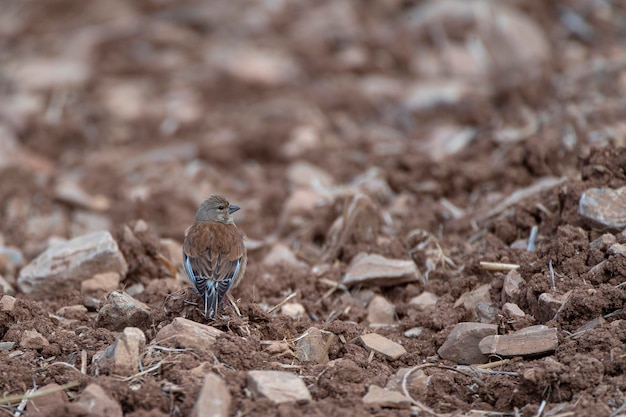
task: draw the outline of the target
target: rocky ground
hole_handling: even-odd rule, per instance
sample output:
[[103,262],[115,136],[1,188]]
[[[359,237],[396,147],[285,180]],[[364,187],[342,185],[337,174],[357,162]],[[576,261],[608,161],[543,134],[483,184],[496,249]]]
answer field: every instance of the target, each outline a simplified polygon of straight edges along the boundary
[[[38,416],[284,416],[425,415],[616,416],[626,414],[626,318],[624,312],[626,272],[626,123],[625,3],[620,1],[545,0],[319,1],[217,1],[121,0],[28,2],[4,0],[0,11],[0,414]],[[180,271],[181,241],[201,200],[218,191],[243,208],[235,216],[246,236],[250,262],[244,282],[234,292],[239,313],[230,305],[211,323],[197,309],[198,298]]]

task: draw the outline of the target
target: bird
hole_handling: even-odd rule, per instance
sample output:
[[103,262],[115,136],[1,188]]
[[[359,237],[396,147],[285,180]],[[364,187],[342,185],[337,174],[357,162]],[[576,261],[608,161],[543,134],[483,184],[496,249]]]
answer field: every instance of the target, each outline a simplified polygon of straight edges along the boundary
[[244,244],[244,237],[235,224],[233,214],[241,208],[229,203],[225,197],[219,194],[213,194],[202,202],[195,216],[193,224],[186,229],[183,244],[183,266],[190,281],[201,296],[204,303],[204,314],[205,318],[215,319],[219,307],[225,296],[240,283],[245,273],[247,262],[247,253]]

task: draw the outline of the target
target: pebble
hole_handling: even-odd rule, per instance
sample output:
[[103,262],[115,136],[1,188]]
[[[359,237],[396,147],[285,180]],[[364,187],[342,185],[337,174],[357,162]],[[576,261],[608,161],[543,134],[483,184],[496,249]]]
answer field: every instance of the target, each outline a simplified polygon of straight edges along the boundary
[[75,406],[84,411],[85,415],[89,416],[108,417],[123,417],[122,409],[119,403],[111,398],[99,385],[92,383],[87,386],[80,395],[77,401],[73,402]]
[[49,346],[49,341],[40,333],[33,329],[34,330],[25,330],[21,337],[20,342],[20,347],[28,349],[41,349],[44,347]]
[[614,243],[609,247],[608,252],[611,255],[619,255],[625,257],[626,257],[626,245],[618,243]]
[[494,335],[488,336],[482,339],[479,344],[479,348],[484,355],[496,355],[502,357],[527,356],[533,356],[550,353],[555,351],[558,345],[558,340],[557,329],[544,326],[533,326],[528,328],[522,329],[512,334],[504,335]]
[[230,414],[230,410],[232,399],[229,389],[222,377],[212,372],[208,372],[204,378],[201,389],[191,414],[192,417],[228,417]]
[[622,229],[626,227],[626,191],[626,187],[622,187],[618,189],[602,188],[589,188],[580,196],[578,213],[584,218],[596,224],[612,229]]
[[290,317],[295,320],[301,319],[306,313],[305,307],[299,303],[285,303],[281,308],[281,314]]
[[0,299],[0,311],[5,312],[10,312],[14,310],[17,301],[15,297],[8,295],[4,294]]
[[18,286],[21,292],[41,298],[56,295],[64,295],[70,290],[79,288],[81,282],[103,272],[115,272],[122,276],[126,274],[128,268],[125,260],[115,240],[108,231],[104,231],[81,236],[52,246],[32,261],[21,270],[18,280]]
[[88,312],[87,308],[83,305],[72,305],[70,306],[64,306],[57,310],[56,314],[65,318],[72,319],[79,319],[83,317]]
[[108,295],[105,303],[100,309],[96,318],[95,327],[103,327],[111,330],[120,331],[127,327],[139,327],[146,322],[150,315],[150,308],[145,304],[135,299],[126,293],[117,291],[113,291]]
[[380,295],[375,295],[368,305],[368,310],[367,321],[372,325],[380,326],[391,325],[395,322],[396,309],[395,305],[382,296]]
[[377,254],[373,254],[359,253],[352,261],[343,279],[343,284],[351,286],[358,285],[392,286],[404,283],[419,281],[420,277],[419,273],[415,264],[412,260],[390,259]]
[[595,249],[604,252],[615,243],[617,242],[616,237],[612,234],[606,233],[601,236],[590,243],[589,245],[591,249]]
[[291,373],[282,371],[271,371],[255,370],[248,372],[247,377],[248,388],[255,396],[268,398],[272,403],[277,404],[293,402],[298,403],[305,403],[311,401],[311,394],[302,380],[297,376]]
[[500,311],[493,303],[483,302],[479,302],[476,307],[475,311],[481,323],[493,323]]
[[557,312],[571,293],[571,290],[566,293],[560,295],[556,295],[549,293],[543,293],[539,296],[538,301],[540,312],[541,310],[542,318],[547,319],[544,322],[548,321],[554,318]]
[[515,296],[520,293],[520,287],[525,281],[517,270],[512,270],[507,273],[504,279],[502,291],[502,296],[504,300],[508,301],[512,301]]
[[111,204],[108,198],[100,195],[96,196],[92,196],[85,191],[80,184],[78,176],[71,174],[67,174],[65,175],[61,175],[57,178],[57,182],[54,190],[56,198],[63,202],[97,212],[105,211],[109,209]]
[[409,409],[411,404],[411,400],[401,393],[397,391],[381,387],[374,385],[370,385],[367,393],[361,400],[366,404],[386,408]]
[[479,347],[480,341],[487,336],[494,335],[497,333],[497,325],[469,322],[460,322],[452,330],[443,345],[438,349],[438,353],[441,358],[446,359],[461,365],[467,365],[485,363],[487,362],[487,357],[483,355]]
[[192,321],[181,317],[177,317],[169,324],[160,329],[152,342],[154,344],[165,345],[177,348],[191,349],[200,352],[210,352],[213,348],[216,342],[216,338],[220,336],[223,332],[213,327]]
[[491,303],[491,299],[490,294],[491,284],[484,284],[471,291],[466,292],[459,297],[454,304],[454,308],[455,307],[463,306],[467,312],[477,318],[476,309],[479,303]]
[[396,360],[406,353],[406,349],[401,345],[392,341],[387,338],[375,333],[369,333],[359,337],[361,344],[366,348],[382,355],[388,359],[392,360]]
[[412,298],[409,302],[410,305],[414,305],[420,310],[425,310],[431,307],[435,307],[438,301],[439,297],[431,292],[424,291],[418,296]]
[[9,351],[13,349],[15,345],[15,342],[0,342],[0,350],[5,351]]
[[404,336],[410,338],[415,338],[419,337],[422,333],[423,331],[423,327],[416,327],[409,329],[404,332]]
[[286,265],[293,266],[299,268],[308,268],[306,263],[297,259],[296,256],[291,249],[287,246],[281,243],[277,243],[273,245],[270,251],[265,257],[262,262],[265,266],[273,266]]
[[81,296],[86,297],[99,298],[117,289],[121,280],[120,274],[116,272],[107,272],[105,273],[95,274],[93,277],[81,282]]
[[516,304],[512,303],[505,303],[502,308],[503,313],[507,315],[509,317],[514,317],[521,318],[525,316],[525,312]]
[[114,343],[102,352],[93,356],[92,362],[97,366],[98,372],[121,376],[129,376],[137,374],[139,370],[140,355],[146,344],[146,339],[144,333],[140,329],[133,327],[127,327],[116,339]]
[[296,345],[296,358],[302,362],[308,362],[325,363],[329,361],[328,350],[326,347],[326,342],[323,334],[317,327],[311,327],[306,332],[306,336],[299,339]]

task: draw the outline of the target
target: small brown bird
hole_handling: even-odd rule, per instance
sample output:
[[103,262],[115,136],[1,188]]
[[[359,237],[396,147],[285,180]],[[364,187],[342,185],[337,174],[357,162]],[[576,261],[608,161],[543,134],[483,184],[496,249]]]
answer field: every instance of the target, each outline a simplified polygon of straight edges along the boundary
[[183,245],[183,265],[191,282],[202,297],[204,302],[204,313],[207,318],[214,318],[223,299],[230,290],[238,285],[245,273],[247,261],[247,255],[243,240],[243,236],[234,223],[233,213],[241,208],[230,204],[222,195],[213,194],[201,204],[196,214],[194,223],[186,229]]

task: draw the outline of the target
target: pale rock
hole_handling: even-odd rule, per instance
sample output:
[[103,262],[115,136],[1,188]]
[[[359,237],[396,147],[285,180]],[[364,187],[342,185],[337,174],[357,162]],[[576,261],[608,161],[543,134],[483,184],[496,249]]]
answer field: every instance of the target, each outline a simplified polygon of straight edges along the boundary
[[265,266],[273,266],[286,265],[293,266],[299,268],[308,268],[306,263],[297,259],[295,255],[288,246],[281,243],[275,243],[269,253],[265,257],[262,262]]
[[12,80],[19,89],[34,90],[53,90],[64,91],[63,89],[74,87],[78,88],[91,78],[91,60],[87,59],[79,54],[72,56],[54,56],[46,57],[32,54],[23,58],[18,61],[14,71],[10,72]]
[[0,311],[5,312],[9,312],[13,311],[16,305],[16,298],[10,295],[4,294],[0,299]]
[[325,363],[329,361],[328,350],[326,347],[326,342],[323,334],[317,327],[311,327],[305,332],[306,336],[299,339],[296,345],[296,358],[302,362],[308,362]]
[[231,394],[224,380],[218,375],[212,372],[208,372],[204,378],[200,392],[191,413],[191,417],[229,417],[232,398]]
[[312,216],[316,208],[328,204],[330,200],[328,197],[313,189],[295,189],[288,197],[284,204],[283,213],[283,217],[289,224],[298,225],[302,223],[307,218]]
[[20,339],[20,347],[28,349],[40,349],[49,345],[49,341],[45,337],[35,330],[25,330]]
[[379,406],[377,407],[387,408],[408,409],[411,405],[411,400],[401,393],[397,391],[385,388],[382,388],[375,385],[370,385],[367,394],[361,399],[366,405]]
[[18,280],[18,286],[21,291],[39,298],[48,297],[52,294],[64,294],[73,289],[78,289],[81,282],[103,272],[116,272],[122,276],[126,274],[128,268],[124,258],[111,234],[106,231],[81,236],[50,247],[21,270]]
[[544,293],[540,294],[538,298],[538,302],[540,313],[542,317],[538,317],[537,316],[538,320],[547,319],[544,321],[548,321],[553,318],[570,295],[572,291],[571,290],[566,293],[559,295],[548,293]]
[[591,249],[596,249],[606,253],[607,249],[617,242],[616,237],[612,234],[606,233],[601,236],[590,243],[589,245]]
[[248,372],[247,379],[248,387],[253,394],[258,397],[265,397],[275,404],[288,403],[305,403],[311,401],[311,394],[302,380],[297,376],[291,373],[282,371],[269,371],[256,370]]
[[122,409],[119,403],[111,398],[98,384],[90,383],[83,391],[74,403],[75,406],[84,411],[86,415],[90,416],[107,417],[123,417]]
[[618,243],[613,243],[609,248],[607,252],[611,255],[619,255],[623,257],[626,257],[626,245]]
[[4,277],[0,275],[0,293],[2,293],[10,295],[15,295],[16,293],[15,289]]
[[9,351],[13,349],[15,345],[15,342],[0,342],[0,350],[5,351]]
[[480,302],[489,303],[491,302],[490,292],[491,286],[490,284],[484,284],[471,291],[465,293],[460,296],[454,304],[454,308],[455,307],[463,306],[467,312],[476,315],[476,308]]
[[520,293],[520,287],[525,281],[517,270],[510,270],[504,278],[502,292],[502,296],[504,300],[510,301]]
[[40,252],[44,249],[50,249],[50,246],[47,247],[42,245],[46,239],[53,237],[64,236],[67,230],[68,220],[67,214],[62,210],[55,206],[50,213],[43,214],[31,213],[26,220],[25,230],[28,238],[32,242],[24,247],[24,253],[33,255]]
[[406,353],[406,349],[401,345],[392,341],[385,337],[375,333],[369,333],[359,337],[360,343],[367,349],[380,354],[390,360],[396,360]]
[[624,229],[626,226],[626,195],[626,187],[622,187],[618,189],[602,188],[590,188],[580,196],[578,214],[595,225],[599,225],[611,229]]
[[[411,372],[411,373],[407,379],[407,388],[413,393],[417,392],[421,395],[417,398],[421,398],[425,395],[432,376],[427,375],[422,369]],[[388,379],[385,388],[396,391],[402,392],[402,384],[406,374],[412,369],[403,367],[398,369],[396,373]]]
[[93,196],[87,193],[82,187],[79,182],[79,176],[71,174],[62,175],[58,178],[54,191],[57,199],[65,203],[97,212],[105,211],[110,208],[110,202],[107,197],[100,195]]
[[475,310],[480,322],[483,323],[493,323],[500,311],[493,303],[479,302],[476,307]]
[[[164,251],[163,254],[169,261],[175,264],[181,262],[181,255],[183,248],[182,243],[176,240],[167,238],[162,240],[161,238],[160,243]],[[247,250],[249,248],[246,246]]]
[[243,83],[268,87],[275,87],[291,83],[297,80],[301,74],[300,65],[294,60],[292,56],[281,50],[254,47],[243,44],[232,44],[216,43],[206,54],[207,63],[212,67]]
[[412,328],[407,330],[403,333],[405,337],[412,338],[418,338],[423,332],[423,327],[414,327]]
[[[135,283],[125,289],[126,293],[134,297],[138,295],[143,293],[145,290],[145,286],[141,283]],[[162,282],[166,280],[165,279],[161,279],[158,281]],[[164,286],[168,287],[167,283],[164,283]]]
[[285,303],[281,308],[281,314],[290,317],[295,320],[301,319],[306,313],[305,307],[299,303]]
[[421,153],[429,155],[433,161],[439,162],[450,156],[460,152],[468,146],[476,136],[477,131],[473,128],[448,123],[434,126],[426,134],[424,139],[416,143],[416,150]]
[[555,351],[558,345],[558,340],[557,329],[544,326],[532,326],[531,328],[521,329],[513,334],[503,335],[494,335],[488,336],[482,339],[479,345],[481,352],[485,355],[495,355],[499,357],[533,356],[550,353]]
[[59,316],[70,319],[75,319],[83,317],[87,312],[87,308],[83,305],[72,305],[68,306],[64,306],[55,312]]
[[414,305],[420,310],[425,310],[431,307],[435,307],[438,301],[439,297],[431,292],[424,291],[418,296],[412,298],[409,302],[410,305]]
[[54,383],[50,383],[38,389],[37,393],[48,390],[56,390],[56,391],[41,397],[29,399],[26,408],[26,416],[39,417],[46,417],[56,415],[68,402],[67,394],[63,390],[59,390],[60,385]]
[[120,274],[116,272],[107,272],[96,274],[91,278],[90,278],[81,282],[81,295],[90,297],[99,298],[117,289],[121,280]]
[[516,304],[507,302],[503,305],[502,309],[503,313],[509,317],[512,317],[521,318],[525,317],[525,312]]
[[396,308],[394,304],[390,302],[382,296],[377,295],[369,302],[367,319],[370,325],[391,325],[395,322]]
[[287,141],[282,149],[282,153],[289,158],[298,158],[311,151],[317,149],[320,145],[320,133],[315,126],[307,125],[303,125],[299,126],[296,126],[290,133]]
[[102,352],[93,356],[92,361],[97,367],[98,371],[108,374],[122,376],[130,376],[139,373],[139,366],[140,356],[146,344],[146,339],[144,333],[140,329],[133,327],[127,327],[116,339],[114,343]]
[[358,285],[366,285],[389,286],[418,281],[420,278],[419,273],[415,264],[412,260],[390,259],[377,254],[371,254],[361,253],[353,258],[343,279],[343,284],[351,286]]
[[177,348],[191,349],[202,353],[211,351],[215,345],[217,336],[218,338],[223,332],[213,327],[192,321],[181,317],[177,317],[169,324],[160,329],[152,342],[154,344],[165,345]]
[[383,170],[376,167],[369,168],[365,173],[358,176],[351,181],[351,186],[363,193],[380,202],[386,203],[391,200],[393,194]]
[[349,299],[364,308],[368,306],[371,301],[376,295],[373,290],[367,288],[363,288],[349,294],[346,294],[346,298]]
[[479,364],[487,362],[487,357],[485,357],[479,348],[480,341],[487,336],[497,334],[498,325],[468,322],[461,322],[456,325],[450,333],[443,345],[438,349],[438,353],[441,358],[446,359],[461,365]]
[[113,291],[107,296],[105,304],[101,307],[96,318],[95,326],[107,328],[111,330],[120,331],[127,327],[139,327],[146,322],[150,315],[150,308],[145,304],[135,299],[126,293],[117,291]]

